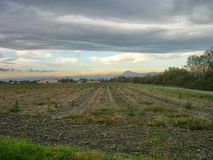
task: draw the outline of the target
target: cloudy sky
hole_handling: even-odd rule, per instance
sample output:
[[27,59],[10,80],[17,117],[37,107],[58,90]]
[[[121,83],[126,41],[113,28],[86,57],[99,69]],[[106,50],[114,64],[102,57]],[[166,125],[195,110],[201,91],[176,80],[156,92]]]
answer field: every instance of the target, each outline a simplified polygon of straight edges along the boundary
[[176,66],[180,67],[184,65],[188,56],[202,54],[204,50],[208,49],[213,46],[213,0],[141,0],[0,0],[0,79],[11,77],[40,76],[48,75],[59,76],[63,76],[85,74],[98,74],[119,73],[128,70],[140,72],[161,71],[170,66]]

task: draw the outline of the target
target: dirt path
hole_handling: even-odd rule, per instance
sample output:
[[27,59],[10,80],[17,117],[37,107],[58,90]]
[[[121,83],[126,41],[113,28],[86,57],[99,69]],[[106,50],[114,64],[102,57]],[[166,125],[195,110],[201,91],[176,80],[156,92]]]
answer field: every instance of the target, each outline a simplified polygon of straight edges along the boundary
[[90,88],[84,91],[80,96],[73,100],[73,105],[76,107],[73,107],[72,112],[73,113],[78,114],[79,112],[79,114],[84,112],[89,109],[91,109],[93,105],[97,105],[96,104],[99,99],[98,97],[100,93],[100,89],[102,88],[98,87],[100,88]]
[[69,96],[69,98],[64,101],[58,108],[55,108],[57,109],[48,115],[50,115],[54,118],[58,119],[59,118],[65,117],[71,114],[76,113],[74,114],[82,112],[85,110],[85,106],[84,108],[80,103],[86,97],[91,93],[93,93],[95,89],[93,88],[88,88],[83,90],[77,92],[77,93],[74,94]]
[[105,100],[110,104],[108,105],[114,108],[118,108],[118,103],[116,101],[114,95],[113,97],[112,89],[108,86],[106,90],[105,95],[107,95],[107,99]]
[[95,149],[101,149],[108,152],[112,152],[136,155],[141,154],[152,156],[158,159],[155,155],[170,155],[173,157],[182,156],[178,159],[187,159],[191,156],[194,159],[213,159],[213,150],[212,146],[213,142],[213,131],[192,131],[176,129],[150,128],[134,125],[115,125],[93,124],[76,122],[72,121],[58,120],[51,119],[50,117],[32,116],[24,116],[0,114],[0,135],[7,135],[25,138],[46,144],[69,144]]

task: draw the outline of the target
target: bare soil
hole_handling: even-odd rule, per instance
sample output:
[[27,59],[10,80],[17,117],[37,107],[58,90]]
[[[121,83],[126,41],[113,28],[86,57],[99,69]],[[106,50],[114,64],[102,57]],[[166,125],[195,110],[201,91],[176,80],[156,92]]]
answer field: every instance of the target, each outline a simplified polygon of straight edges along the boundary
[[[129,155],[146,155],[150,156],[154,159],[158,159],[164,157],[171,159],[213,159],[213,131],[212,127],[213,121],[213,101],[191,97],[182,97],[162,91],[144,88],[137,85],[111,84],[66,85],[60,84],[61,85],[43,86],[20,86],[0,87],[0,135],[4,135],[24,138],[45,144],[68,144],[95,149],[100,149],[108,152],[121,153]],[[13,107],[16,100],[19,102],[21,111],[17,113],[11,113],[10,109]],[[209,122],[207,127],[202,127],[205,122]]]

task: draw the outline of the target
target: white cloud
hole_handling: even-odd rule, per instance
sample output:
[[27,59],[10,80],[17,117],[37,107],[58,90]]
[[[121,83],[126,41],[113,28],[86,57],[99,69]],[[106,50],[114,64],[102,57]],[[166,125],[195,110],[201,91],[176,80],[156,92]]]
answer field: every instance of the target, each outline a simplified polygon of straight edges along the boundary
[[105,64],[112,64],[122,62],[137,62],[144,61],[155,60],[172,59],[182,57],[187,57],[193,55],[199,55],[203,54],[203,51],[197,51],[193,52],[187,52],[169,53],[154,54],[146,53],[123,53],[110,56],[104,57],[99,57],[95,56],[91,57],[88,58],[94,62],[99,62]]
[[73,52],[78,54],[82,52],[82,50],[74,50]]
[[19,57],[29,58],[44,57],[46,58],[51,57],[51,53],[47,50],[27,50],[23,51],[16,51],[16,55]]
[[66,24],[73,24],[85,26],[89,26],[106,28],[117,29],[121,29],[131,31],[141,31],[151,29],[178,29],[183,28],[185,27],[182,21],[176,21],[176,19],[174,19],[174,23],[158,24],[160,23],[138,23],[126,21],[122,21],[118,19],[113,19],[107,20],[94,17],[88,17],[81,15],[66,15],[62,16],[59,16],[55,19],[52,20],[55,21]]
[[[79,61],[79,59],[78,58],[64,57],[63,58],[64,54],[70,54],[74,55],[81,52],[82,51],[78,51],[72,50],[71,51],[59,50],[16,50],[4,48],[0,48],[0,53],[1,53],[3,53],[3,56],[0,55],[0,67],[3,68],[11,68],[24,70],[27,69],[37,68],[41,68],[49,66],[57,68],[58,67],[61,65],[68,63],[75,63]],[[14,53],[16,55],[10,55],[10,52]]]
[[15,51],[15,50],[7,48],[4,48],[0,47],[0,52],[1,52],[14,51]]
[[79,61],[79,59],[77,58],[59,58],[59,60],[54,63],[58,63],[61,64],[68,63],[75,63]]

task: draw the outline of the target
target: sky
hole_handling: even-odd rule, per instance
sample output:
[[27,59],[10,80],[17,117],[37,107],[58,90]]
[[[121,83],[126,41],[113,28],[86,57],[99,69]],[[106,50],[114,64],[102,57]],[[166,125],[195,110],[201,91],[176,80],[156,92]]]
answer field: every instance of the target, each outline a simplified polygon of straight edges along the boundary
[[118,74],[128,70],[139,72],[160,72],[171,66],[178,67],[184,66],[189,56],[194,55],[200,55],[206,50],[213,46],[213,0],[127,0],[0,0],[0,79],[16,77],[47,76],[64,76],[81,75],[104,74]]

